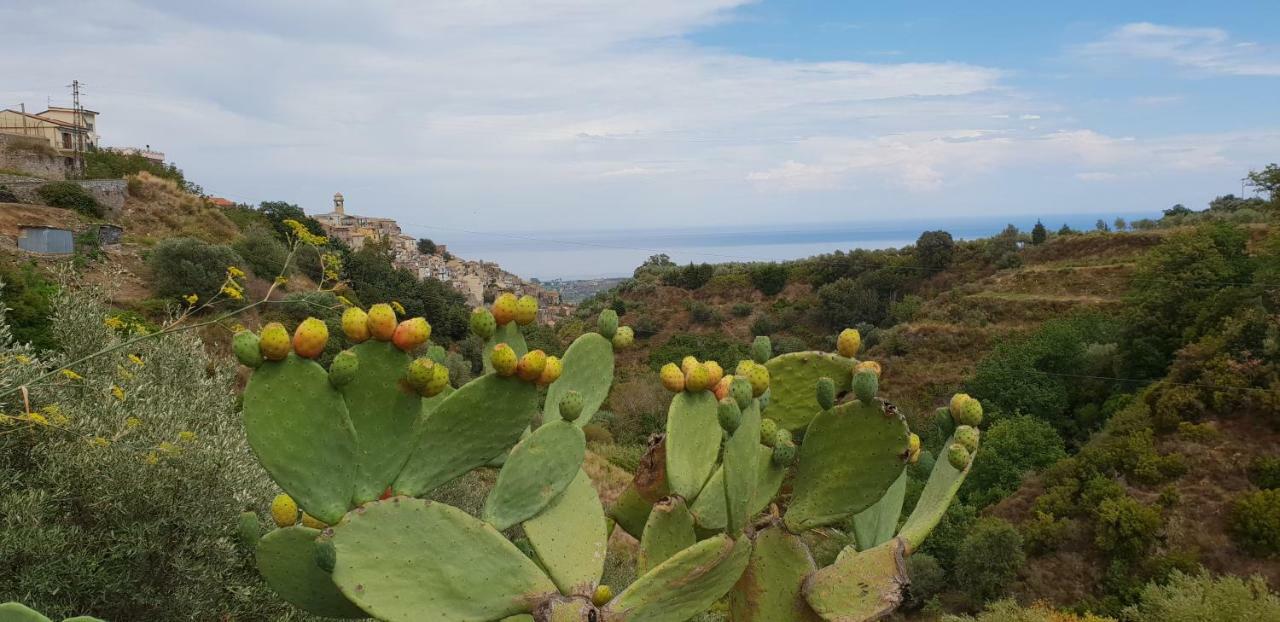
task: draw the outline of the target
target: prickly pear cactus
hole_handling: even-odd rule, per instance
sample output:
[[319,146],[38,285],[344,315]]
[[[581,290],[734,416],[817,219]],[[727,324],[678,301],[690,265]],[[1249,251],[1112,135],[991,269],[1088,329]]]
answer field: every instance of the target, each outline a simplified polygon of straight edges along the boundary
[[[851,329],[840,334],[837,353],[799,352],[772,357],[768,338],[757,337],[751,345],[752,360],[737,362],[734,375],[707,379],[709,364],[690,357],[661,367],[661,384],[673,393],[665,433],[654,437],[630,487],[609,510],[617,525],[641,541],[641,566],[652,574],[696,550],[710,549],[715,537],[742,571],[728,594],[730,621],[853,622],[880,619],[900,605],[907,582],[904,562],[939,521],[962,482],[977,448],[981,405],[968,396],[959,396],[945,409],[946,429],[957,432],[943,447],[952,447],[951,460],[936,460],[920,500],[899,528],[907,483],[906,466],[920,457],[920,442],[896,408],[878,396],[882,367],[871,361],[856,361],[861,337]],[[815,528],[851,530],[857,544],[846,548],[832,565],[819,569],[800,534]],[[656,611],[628,608],[628,599],[619,597],[605,613],[640,612],[620,619],[682,620],[692,613],[684,610]],[[790,494],[778,500],[783,481],[791,481]]]

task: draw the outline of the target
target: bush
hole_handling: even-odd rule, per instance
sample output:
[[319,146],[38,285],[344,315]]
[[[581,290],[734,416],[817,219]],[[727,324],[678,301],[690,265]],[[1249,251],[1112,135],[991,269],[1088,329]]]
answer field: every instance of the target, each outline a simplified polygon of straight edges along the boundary
[[17,195],[13,193],[11,189],[0,183],[0,202],[13,203],[19,202]]
[[37,189],[37,193],[46,204],[55,207],[73,210],[91,217],[98,218],[103,216],[104,211],[93,196],[80,185],[72,182],[51,182],[42,185]]
[[229,246],[214,245],[192,238],[170,238],[162,241],[153,248],[147,257],[147,262],[153,273],[153,290],[159,297],[176,298],[196,293],[201,301],[208,300],[218,293],[224,281],[228,266],[241,266],[244,262]]
[[704,302],[698,301],[687,301],[686,308],[690,314],[690,318],[694,323],[701,324],[719,324],[723,319],[718,312]]
[[271,231],[260,228],[253,228],[232,243],[232,247],[257,277],[270,281],[283,272],[288,255],[288,250],[283,243],[279,241]]
[[1034,603],[1026,608],[1011,599],[997,601],[992,604],[984,611],[975,617],[965,616],[946,616],[942,618],[942,622],[1115,622],[1110,618],[1104,618],[1089,613],[1082,616],[1057,611],[1042,603]]
[[763,294],[767,296],[773,296],[781,292],[786,285],[788,273],[787,268],[783,265],[778,263],[754,264],[750,269],[749,274],[752,285]]
[[679,287],[690,290],[694,290],[703,287],[714,275],[715,267],[708,263],[699,264],[690,263],[687,266],[664,273],[662,278],[664,284]]
[[919,296],[912,294],[904,296],[901,300],[892,303],[889,308],[889,318],[894,324],[910,322],[915,319],[923,304],[923,299]]
[[182,171],[172,164],[158,163],[137,154],[127,155],[112,151],[91,148],[84,155],[84,177],[90,179],[119,179],[145,171],[152,175],[174,181],[185,190],[199,195],[199,188],[187,182]]
[[[48,425],[14,421],[0,435],[0,568],[0,594],[18,598],[55,619],[85,613],[111,620],[170,620],[277,619],[294,614],[261,581],[251,555],[236,545],[236,518],[245,507],[265,510],[276,490],[251,455],[236,408],[233,365],[210,360],[195,333],[180,333],[146,341],[75,366],[79,379],[32,385],[31,403]],[[68,359],[119,344],[121,337],[102,321],[111,312],[95,298],[80,291],[59,295],[53,325]],[[0,386],[10,387],[30,381],[32,374],[47,366],[28,348],[14,344],[5,322],[0,322]],[[17,354],[37,359],[26,365],[17,362]]]
[[1280,456],[1257,456],[1250,461],[1248,468],[1248,480],[1260,489],[1280,489]]
[[1231,505],[1228,517],[1228,529],[1234,541],[1244,550],[1252,555],[1262,557],[1280,553],[1280,489],[1272,489],[1245,493],[1236,498]]
[[916,261],[929,273],[935,273],[948,267],[952,261],[955,245],[952,237],[949,232],[939,230],[922,232],[916,243]]
[[1044,468],[1066,456],[1063,440],[1049,423],[1029,416],[1019,416],[999,421],[983,435],[981,447],[976,455],[969,475],[963,485],[960,494],[965,501],[980,509],[1002,499],[1015,491],[1026,473]]
[[1025,562],[1021,536],[1013,526],[1004,520],[993,518],[984,518],[977,521],[972,530],[964,539],[957,554],[955,566],[955,575],[963,578],[963,586],[966,592],[975,603],[984,603],[1004,595],[1009,589]]
[[1114,498],[1106,498],[1097,506],[1095,526],[1095,545],[1100,549],[1118,559],[1135,561],[1143,557],[1158,540],[1163,526],[1163,519],[1158,508],[1147,506],[1128,496]]
[[731,314],[736,317],[740,318],[750,316],[754,309],[752,305],[748,303],[735,303],[731,309]]
[[950,505],[938,524],[922,546],[921,551],[934,557],[945,569],[953,570],[963,541],[976,520],[976,510],[971,506],[956,501]]
[[680,363],[684,356],[691,355],[702,361],[714,360],[727,370],[732,370],[738,361],[749,358],[748,346],[717,333],[709,334],[694,334],[682,333],[674,336],[665,343],[651,350],[649,358],[650,367],[658,371],[665,363],[672,362]]
[[626,471],[634,473],[638,467],[646,448],[645,444],[593,444],[590,448],[592,452],[604,458],[614,465]]
[[910,580],[907,592],[906,604],[909,608],[918,609],[931,599],[944,591],[948,587],[945,572],[937,560],[926,554],[921,553],[910,556],[907,560],[907,573]]
[[58,348],[52,330],[53,299],[58,290],[57,286],[44,277],[32,261],[17,266],[7,262],[0,262],[0,280],[4,287],[0,290],[0,299],[8,310],[7,320],[15,340],[20,343],[26,343],[37,349],[50,350]]
[[1280,597],[1268,591],[1266,583],[1260,576],[1247,579],[1233,576],[1214,577],[1205,572],[1195,575],[1174,571],[1165,585],[1152,583],[1142,590],[1139,602],[1123,611],[1125,622],[1247,622],[1266,620],[1280,620]]
[[818,289],[817,293],[819,300],[821,317],[830,329],[837,330],[864,322],[878,325],[885,317],[884,304],[879,295],[874,289],[862,286],[851,278],[841,278]]
[[778,324],[769,313],[762,313],[755,317],[749,327],[752,335],[767,336],[774,334],[779,328]]

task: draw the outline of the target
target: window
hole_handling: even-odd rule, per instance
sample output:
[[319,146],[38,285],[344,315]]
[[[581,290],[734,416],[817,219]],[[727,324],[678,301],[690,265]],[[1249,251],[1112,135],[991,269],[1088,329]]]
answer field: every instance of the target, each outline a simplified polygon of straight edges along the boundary
[[64,149],[72,149],[72,143],[71,134],[68,132],[62,132],[62,145]]

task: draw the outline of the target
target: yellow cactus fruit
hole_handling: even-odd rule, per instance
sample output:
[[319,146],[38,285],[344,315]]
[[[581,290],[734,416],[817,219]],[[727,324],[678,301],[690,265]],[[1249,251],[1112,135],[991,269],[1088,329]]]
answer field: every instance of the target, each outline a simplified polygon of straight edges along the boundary
[[839,335],[837,341],[837,350],[841,356],[851,358],[855,356],[859,350],[861,345],[861,338],[858,330],[850,328],[845,328]]
[[536,320],[538,308],[538,303],[536,298],[530,295],[524,295],[518,299],[514,318],[518,325],[527,325],[531,324]]
[[872,371],[878,378],[882,373],[881,365],[877,362],[868,360],[859,362],[855,367],[854,373],[865,371]]
[[697,365],[699,362],[696,357],[690,355],[684,357],[681,362],[680,368],[683,373],[687,375],[693,367]]
[[372,305],[368,313],[368,326],[372,337],[379,341],[390,341],[394,334],[397,324],[395,311],[390,304],[383,303]]
[[682,392],[685,387],[685,375],[675,363],[668,363],[661,368],[660,373],[660,378],[664,388],[674,393]]
[[371,335],[368,324],[368,314],[358,307],[349,307],[344,312],[342,316],[342,325],[343,331],[347,339],[354,343],[361,343],[369,339]]
[[295,525],[298,519],[298,507],[295,501],[288,495],[283,493],[276,496],[271,503],[270,510],[273,520],[277,526],[282,528]]
[[513,376],[516,372],[518,363],[518,359],[514,350],[507,343],[499,343],[494,346],[491,356],[491,363],[498,375],[506,377]]
[[329,525],[315,518],[304,512],[303,511],[301,521],[303,526],[314,529],[322,530],[328,527]]
[[508,292],[497,296],[493,304],[492,311],[496,322],[500,327],[516,319],[518,303],[516,296]]
[[535,382],[541,375],[545,367],[547,357],[544,351],[540,350],[533,350],[524,355],[518,362],[516,373],[519,378],[528,382]]
[[296,354],[301,357],[311,359],[319,357],[324,351],[329,335],[328,326],[322,321],[313,317],[308,317],[298,325],[293,337],[293,348]]
[[698,392],[706,390],[711,387],[710,374],[706,366],[700,363],[696,363],[688,369],[685,375],[685,390],[692,392]]
[[724,371],[720,364],[717,361],[711,360],[703,363],[707,370],[709,375],[709,386],[714,387],[720,382],[725,375]]
[[260,333],[260,350],[265,359],[273,361],[280,361],[286,359],[290,350],[290,337],[286,328],[278,322],[273,322],[266,325]]
[[614,595],[612,590],[609,585],[600,584],[595,590],[592,596],[592,602],[597,607],[602,607],[612,600]]
[[563,371],[563,364],[557,356],[547,356],[543,370],[537,381],[538,384],[545,386],[554,383],[561,375]]

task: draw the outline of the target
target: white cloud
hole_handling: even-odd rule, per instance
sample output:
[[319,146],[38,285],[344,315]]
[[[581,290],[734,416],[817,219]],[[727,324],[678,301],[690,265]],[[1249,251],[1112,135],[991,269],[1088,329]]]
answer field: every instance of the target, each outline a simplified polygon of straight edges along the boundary
[[1041,116],[1037,114],[1023,114],[1019,116],[1019,120],[1037,120],[1041,119]]
[[1188,28],[1142,22],[1127,24],[1111,32],[1100,40],[1077,47],[1076,52],[1085,56],[1098,58],[1121,57],[1165,62],[1207,73],[1246,76],[1280,76],[1280,50],[1253,42],[1235,40],[1224,30],[1217,28]]

